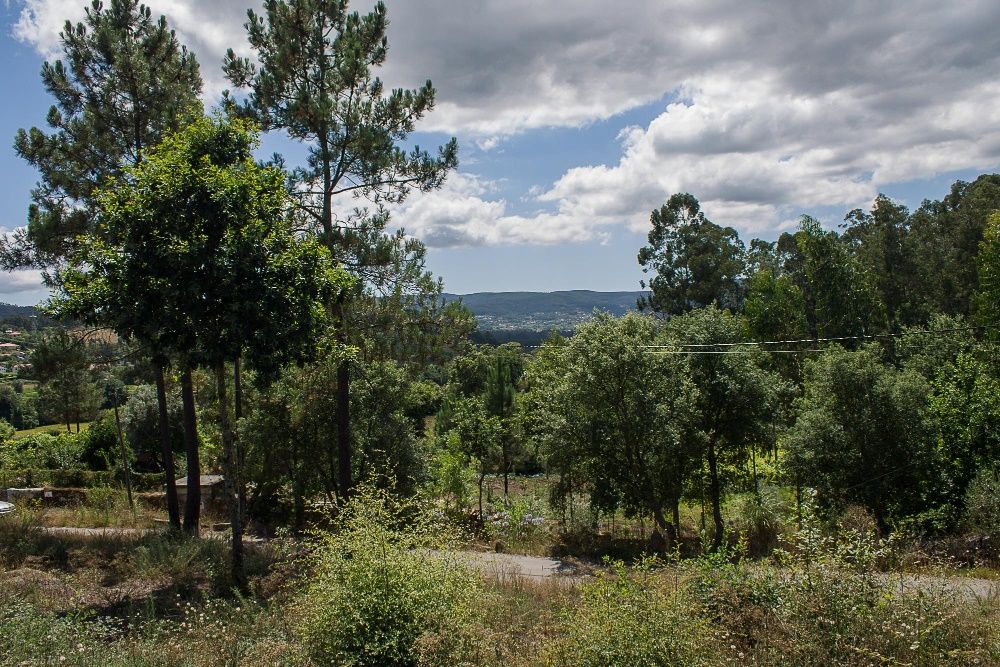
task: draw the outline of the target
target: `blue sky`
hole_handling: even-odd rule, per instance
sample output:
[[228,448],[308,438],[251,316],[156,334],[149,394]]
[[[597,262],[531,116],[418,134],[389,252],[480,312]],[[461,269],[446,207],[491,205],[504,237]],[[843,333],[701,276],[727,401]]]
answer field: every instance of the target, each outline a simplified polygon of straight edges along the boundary
[[[438,108],[424,119],[412,141],[428,148],[459,137],[461,165],[439,193],[413,196],[393,212],[395,222],[429,245],[429,267],[451,292],[575,289],[636,290],[641,275],[634,256],[644,241],[649,212],[676,191],[695,193],[710,219],[737,227],[745,241],[756,236],[772,239],[807,212],[835,226],[849,208],[868,206],[879,191],[914,207],[924,198],[941,198],[954,180],[1000,169],[1000,85],[995,81],[1000,59],[1000,3],[977,0],[951,2],[847,0],[837,3],[772,2],[631,0],[627,11],[611,12],[598,0],[389,0],[390,56],[382,75],[390,86],[414,86],[431,77],[438,91]],[[49,103],[38,77],[41,61],[58,53],[58,32],[64,20],[81,16],[83,0],[11,0],[0,7],[0,82],[9,97],[0,112],[0,228],[10,230],[22,224],[35,174],[10,148],[17,128],[42,125]],[[225,86],[218,64],[227,45],[248,54],[241,28],[247,1],[150,0],[153,11],[165,13],[180,37],[200,57],[209,105]],[[0,274],[0,301],[32,304],[45,297],[33,273]],[[305,152],[279,137],[267,137],[264,151],[282,151],[294,165]]]

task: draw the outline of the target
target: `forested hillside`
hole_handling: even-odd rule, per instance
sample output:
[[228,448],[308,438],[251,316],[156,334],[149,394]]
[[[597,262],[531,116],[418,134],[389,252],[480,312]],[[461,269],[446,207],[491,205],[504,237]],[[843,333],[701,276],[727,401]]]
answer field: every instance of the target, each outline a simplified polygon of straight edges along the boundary
[[1,320],[11,317],[30,317],[36,315],[37,313],[35,308],[30,306],[21,306],[10,304],[0,302],[0,320]]
[[444,293],[441,297],[447,301],[459,301],[475,315],[482,331],[491,332],[518,329],[530,331],[548,331],[554,329],[570,329],[592,318],[595,310],[621,315],[636,309],[643,292],[598,292],[587,290],[548,292],[488,292],[459,295]]

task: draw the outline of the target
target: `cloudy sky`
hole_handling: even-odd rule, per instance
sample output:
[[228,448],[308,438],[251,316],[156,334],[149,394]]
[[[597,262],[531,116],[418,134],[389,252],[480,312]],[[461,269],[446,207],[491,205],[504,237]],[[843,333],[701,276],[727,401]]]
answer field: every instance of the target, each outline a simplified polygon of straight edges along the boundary
[[[444,278],[448,291],[588,289],[637,289],[640,276],[634,255],[644,241],[649,212],[676,191],[692,192],[713,221],[735,226],[746,240],[755,236],[772,239],[807,211],[834,227],[848,209],[868,205],[879,191],[915,207],[924,198],[941,198],[952,181],[1000,168],[1000,6],[996,0],[903,1],[851,0],[630,0],[616,5],[594,0],[388,0],[390,56],[382,75],[390,86],[417,86],[430,77],[438,91],[438,107],[424,120],[413,140],[422,146],[437,146],[453,135],[459,138],[461,165],[441,192],[413,197],[395,214],[395,221],[430,246],[429,267]],[[9,0],[0,10],[0,80],[7,99],[0,107],[0,137],[12,138],[16,128],[42,124],[49,102],[37,79],[42,59],[57,55],[62,22],[82,16],[83,0]],[[165,14],[201,62],[209,104],[225,86],[218,66],[227,46],[244,52],[245,0],[148,0],[153,11]],[[22,225],[34,172],[5,147],[0,154],[0,229]],[[0,275],[0,300],[32,304],[43,297],[34,274]],[[304,156],[301,147],[273,136],[265,148],[284,152],[292,165]]]

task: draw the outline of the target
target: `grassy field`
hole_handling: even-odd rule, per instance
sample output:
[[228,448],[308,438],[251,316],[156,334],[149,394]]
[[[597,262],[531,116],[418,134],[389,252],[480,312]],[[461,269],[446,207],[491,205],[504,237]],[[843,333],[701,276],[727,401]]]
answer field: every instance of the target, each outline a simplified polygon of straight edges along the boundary
[[[56,435],[66,432],[66,424],[50,424],[29,429],[17,430],[14,437],[23,437],[41,434],[49,434]],[[81,422],[79,425],[80,432],[86,431],[91,422]],[[72,422],[71,426],[72,432],[76,434],[77,424]]]

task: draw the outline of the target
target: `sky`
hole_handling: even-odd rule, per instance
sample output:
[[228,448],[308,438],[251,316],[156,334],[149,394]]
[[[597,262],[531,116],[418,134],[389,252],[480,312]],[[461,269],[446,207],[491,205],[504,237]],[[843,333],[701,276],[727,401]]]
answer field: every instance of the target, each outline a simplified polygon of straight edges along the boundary
[[[451,292],[579,289],[636,290],[642,275],[635,258],[648,230],[650,212],[677,191],[695,194],[710,220],[735,227],[743,239],[774,239],[807,212],[834,228],[848,210],[869,205],[882,192],[911,207],[943,196],[952,182],[1000,170],[1000,3],[995,0],[627,0],[613,5],[601,0],[388,0],[389,58],[379,74],[389,87],[416,87],[431,78],[437,91],[437,107],[421,121],[411,141],[432,148],[458,137],[461,163],[438,192],[413,195],[393,212],[394,223],[427,243],[429,267]],[[22,226],[36,174],[11,148],[16,129],[42,125],[51,100],[39,84],[41,61],[59,57],[59,32],[65,20],[83,17],[84,0],[7,0],[0,7],[0,126],[0,232]],[[226,87],[219,65],[227,47],[249,56],[243,25],[249,4],[244,0],[148,0],[153,12],[165,14],[180,38],[199,57],[209,107]],[[33,305],[46,297],[36,272],[0,273],[0,301]],[[265,139],[265,150],[284,153],[290,166],[303,159],[303,147],[275,135]],[[371,8],[371,0],[351,5],[361,12]]]

